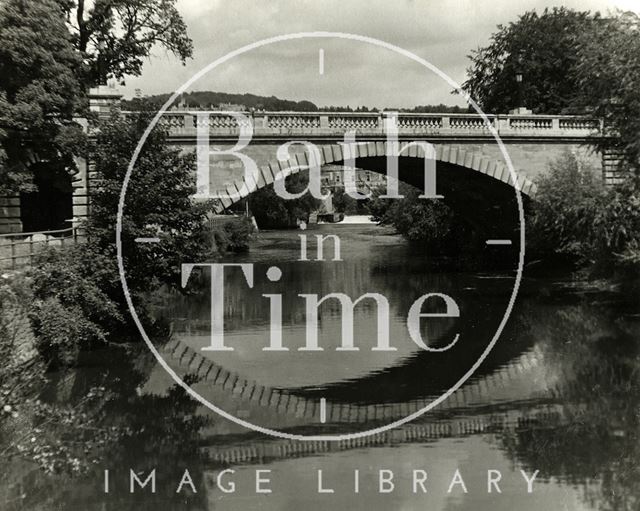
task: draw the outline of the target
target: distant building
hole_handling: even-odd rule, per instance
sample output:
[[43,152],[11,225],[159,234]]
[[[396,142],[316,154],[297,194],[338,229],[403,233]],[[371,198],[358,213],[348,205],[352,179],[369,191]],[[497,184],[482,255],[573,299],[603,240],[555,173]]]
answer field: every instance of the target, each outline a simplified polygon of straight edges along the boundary
[[[355,176],[352,175],[350,178],[358,191],[365,192],[378,188],[386,187],[386,176],[382,174],[362,169],[356,169]],[[345,187],[345,180],[349,178],[345,173],[344,166],[336,165],[326,165],[322,167],[321,178],[321,182],[323,189],[334,191],[337,189]]]
[[214,110],[221,111],[242,112],[247,110],[247,107],[245,105],[228,103],[220,103]]

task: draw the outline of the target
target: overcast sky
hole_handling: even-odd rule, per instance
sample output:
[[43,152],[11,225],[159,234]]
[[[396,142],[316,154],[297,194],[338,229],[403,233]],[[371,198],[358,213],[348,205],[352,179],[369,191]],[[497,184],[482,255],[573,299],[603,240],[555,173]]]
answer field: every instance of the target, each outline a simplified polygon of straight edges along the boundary
[[[231,51],[264,38],[301,31],[328,31],[352,33],[376,38],[404,48],[429,61],[458,83],[464,82],[469,50],[486,45],[497,24],[506,24],[527,10],[563,5],[568,7],[606,12],[615,8],[640,11],[640,0],[394,0],[178,0],[178,7],[184,18],[194,45],[194,57],[184,66],[170,54],[157,49],[139,78],[130,78],[121,90],[129,98],[138,87],[146,95],[173,91],[204,66]],[[389,107],[405,107],[420,104],[464,104],[462,98],[450,95],[451,87],[431,72],[401,56],[384,49],[353,41],[309,39],[276,43],[241,56],[216,69],[198,81],[190,89],[259,94],[297,100],[308,99],[319,106],[338,105]],[[319,75],[319,48],[324,50],[324,73]]]

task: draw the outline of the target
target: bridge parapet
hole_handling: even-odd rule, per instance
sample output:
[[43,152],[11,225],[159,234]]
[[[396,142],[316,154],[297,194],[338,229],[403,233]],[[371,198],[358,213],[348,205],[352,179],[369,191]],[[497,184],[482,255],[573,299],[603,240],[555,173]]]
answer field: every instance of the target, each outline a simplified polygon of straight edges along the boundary
[[[397,113],[398,134],[410,136],[457,137],[492,137],[490,126],[502,137],[522,138],[566,138],[581,139],[602,136],[602,120],[579,116],[545,115],[487,115],[488,124],[479,114],[419,113]],[[381,112],[241,112],[252,124],[254,136],[275,137],[297,135],[305,135],[311,137],[342,136],[345,131],[353,130],[360,135],[379,137],[385,136],[385,114]],[[239,122],[235,112],[205,111],[192,110],[180,111],[173,110],[163,114],[160,123],[169,129],[170,136],[178,138],[196,137],[198,127],[208,126],[210,136],[235,136],[239,131]]]

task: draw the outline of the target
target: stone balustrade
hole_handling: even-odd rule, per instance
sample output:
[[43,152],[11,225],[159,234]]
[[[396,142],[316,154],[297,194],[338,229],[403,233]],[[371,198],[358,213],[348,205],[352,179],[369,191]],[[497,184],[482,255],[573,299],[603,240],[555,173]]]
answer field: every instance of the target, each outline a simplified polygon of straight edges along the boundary
[[[487,122],[478,114],[398,113],[396,123],[400,135],[434,136],[438,137],[457,136],[491,136],[490,126],[502,137],[553,138],[573,138],[596,137],[602,134],[602,120],[578,116],[544,115],[487,115]],[[243,112],[253,128],[254,136],[285,136],[298,135],[321,136],[341,136],[347,131],[354,130],[358,135],[384,136],[385,114],[376,112]],[[230,112],[188,110],[188,111],[165,111],[159,123],[169,128],[170,136],[180,138],[196,136],[198,126],[208,126],[211,136],[234,135],[238,133],[239,120]]]

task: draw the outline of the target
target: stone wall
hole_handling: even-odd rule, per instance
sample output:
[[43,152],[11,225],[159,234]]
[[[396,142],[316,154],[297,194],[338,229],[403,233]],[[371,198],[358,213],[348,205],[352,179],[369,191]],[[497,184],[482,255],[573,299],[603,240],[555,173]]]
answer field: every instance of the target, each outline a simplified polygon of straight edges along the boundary
[[16,196],[12,197],[0,197],[0,234],[5,234],[18,232],[22,232],[22,223],[20,219],[20,198]]

